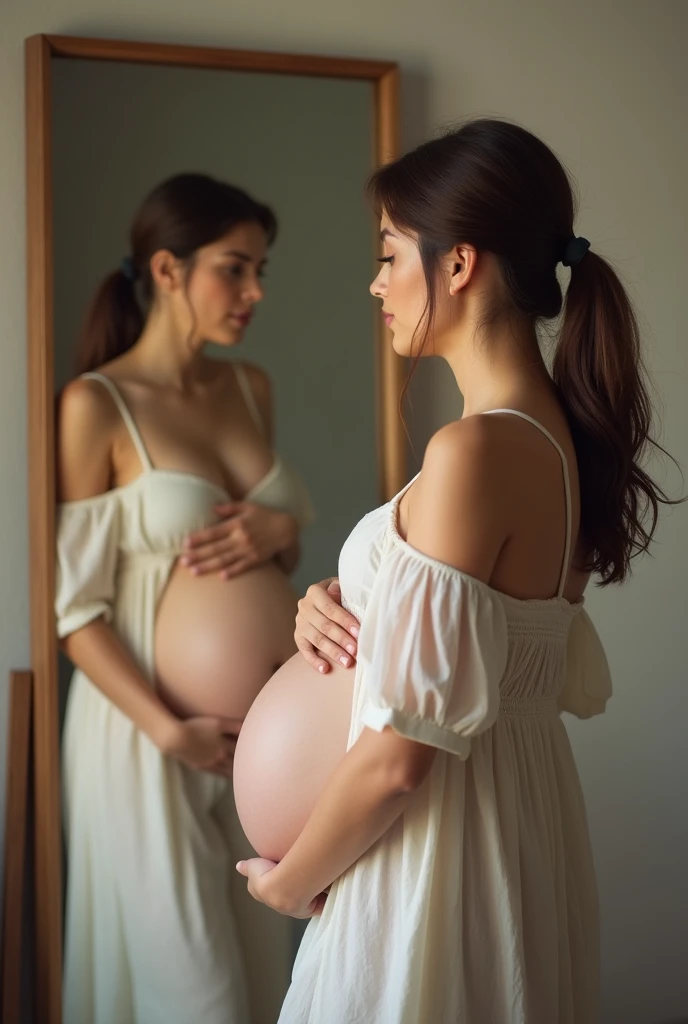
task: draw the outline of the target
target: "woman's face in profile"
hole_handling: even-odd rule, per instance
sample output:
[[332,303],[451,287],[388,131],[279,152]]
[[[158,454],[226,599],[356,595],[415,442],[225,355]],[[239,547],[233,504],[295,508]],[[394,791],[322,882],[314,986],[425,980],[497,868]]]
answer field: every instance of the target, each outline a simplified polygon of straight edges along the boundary
[[398,355],[407,356],[412,354],[413,337],[423,315],[427,290],[418,245],[409,234],[401,232],[383,212],[380,225],[384,254],[380,271],[370,287],[371,294],[382,299],[382,309],[387,325],[393,333],[393,346]]
[[238,226],[217,241],[198,250],[188,283],[186,296],[195,316],[194,332],[200,339],[223,345],[234,345],[241,341],[253,315],[255,305],[264,297],[262,279],[267,258],[268,242],[265,232],[259,224],[248,223]]
[[[387,325],[393,333],[393,349],[401,356],[414,356],[418,351],[417,335],[422,335],[426,312],[428,290],[417,237],[414,233],[401,232],[383,212],[380,225],[384,251],[383,260],[380,271],[370,287],[371,294],[382,299],[382,307]],[[428,345],[423,345],[423,355],[441,352],[445,337],[453,325],[453,311],[449,290],[451,261],[455,258],[451,253],[441,259],[435,289],[435,313]]]

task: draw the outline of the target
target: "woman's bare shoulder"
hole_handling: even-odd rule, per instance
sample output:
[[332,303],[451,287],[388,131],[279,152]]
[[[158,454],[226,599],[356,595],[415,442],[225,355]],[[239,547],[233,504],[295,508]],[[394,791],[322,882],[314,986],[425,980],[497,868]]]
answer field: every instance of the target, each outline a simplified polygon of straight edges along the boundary
[[498,433],[485,417],[473,416],[449,424],[434,434],[427,446],[421,473],[411,496],[408,535],[408,542],[430,556],[455,567],[470,575],[488,582],[507,535],[508,523],[502,471],[506,455]]
[[79,499],[103,492],[108,488],[111,474],[112,448],[118,424],[119,413],[110,396],[102,385],[91,379],[77,378],[66,385],[58,395],[56,406],[56,441],[58,500],[63,501]]

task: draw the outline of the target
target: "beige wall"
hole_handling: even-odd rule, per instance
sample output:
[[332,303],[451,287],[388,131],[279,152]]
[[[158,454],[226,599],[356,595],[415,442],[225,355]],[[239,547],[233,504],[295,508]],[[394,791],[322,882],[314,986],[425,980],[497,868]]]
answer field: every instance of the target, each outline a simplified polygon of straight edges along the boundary
[[[0,680],[4,686],[8,668],[28,663],[25,404],[24,400],[23,37],[38,31],[396,59],[403,69],[404,143],[413,145],[437,125],[467,114],[500,114],[520,120],[552,144],[581,183],[581,228],[598,250],[616,259],[638,302],[648,341],[648,357],[664,406],[664,443],[688,466],[688,346],[686,342],[686,187],[688,164],[685,124],[688,76],[683,58],[688,24],[688,4],[681,0],[582,2],[566,6],[546,0],[405,0],[375,4],[358,0],[324,5],[314,0],[255,0],[250,5],[198,0],[191,6],[172,0],[120,1],[68,0],[4,0],[0,41],[0,92],[3,114],[0,130],[0,335],[2,339],[0,385],[1,488],[0,493]],[[615,676],[616,694],[607,716],[593,723],[570,724],[588,804],[599,873],[604,928],[605,1020],[617,1024],[659,1024],[688,1014],[688,973],[685,969],[688,843],[685,736],[688,717],[684,591],[688,568],[688,507],[663,519],[652,559],[644,559],[628,588],[590,594],[590,606],[605,640]],[[422,424],[416,431],[419,442],[456,407],[444,375],[424,374]],[[675,472],[668,477],[673,489],[679,485]]]

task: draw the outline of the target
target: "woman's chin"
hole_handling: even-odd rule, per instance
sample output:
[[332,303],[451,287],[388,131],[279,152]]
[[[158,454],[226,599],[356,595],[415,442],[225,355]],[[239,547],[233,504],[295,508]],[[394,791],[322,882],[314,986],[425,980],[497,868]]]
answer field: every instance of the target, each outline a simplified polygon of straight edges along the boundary
[[208,339],[213,344],[224,347],[232,347],[241,344],[244,338],[245,332],[245,328],[238,329],[229,327],[226,331],[218,332],[213,336]]
[[392,346],[396,354],[402,357],[409,357],[411,354],[411,346],[403,337],[398,334],[394,334],[392,340]]

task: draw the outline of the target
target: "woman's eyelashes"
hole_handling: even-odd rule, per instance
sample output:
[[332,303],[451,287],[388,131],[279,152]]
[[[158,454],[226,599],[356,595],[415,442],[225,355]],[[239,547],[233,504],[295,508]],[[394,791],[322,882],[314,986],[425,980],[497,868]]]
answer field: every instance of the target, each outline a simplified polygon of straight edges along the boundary
[[378,258],[378,262],[385,264],[393,265],[394,261],[394,256],[387,256]]
[[[245,264],[237,264],[235,265],[229,265],[222,268],[222,273],[237,280],[241,280],[246,275],[247,271]],[[256,272],[256,276],[261,279],[265,277],[267,272],[265,266],[260,266]]]

